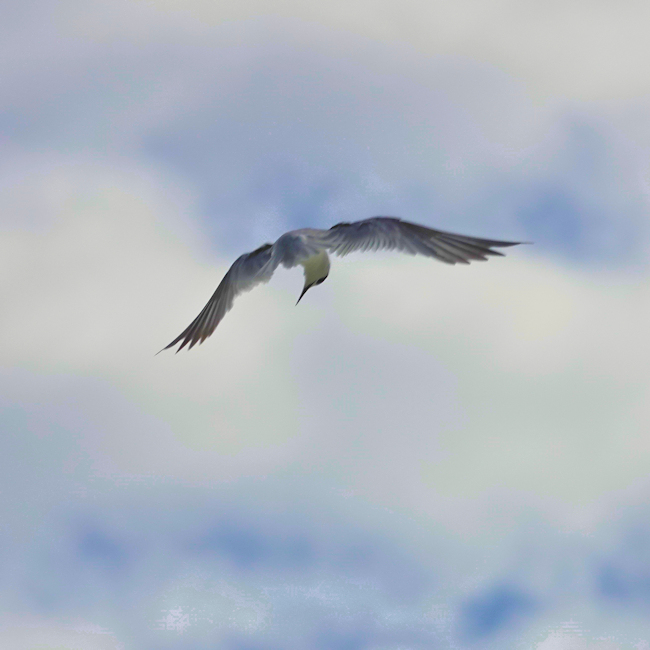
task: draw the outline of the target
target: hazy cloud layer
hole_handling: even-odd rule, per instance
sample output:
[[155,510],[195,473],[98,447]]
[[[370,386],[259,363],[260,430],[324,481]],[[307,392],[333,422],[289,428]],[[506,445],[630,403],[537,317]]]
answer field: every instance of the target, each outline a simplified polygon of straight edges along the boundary
[[[491,49],[467,32],[482,56],[433,38],[444,22],[456,20],[443,5],[436,21],[423,8],[419,22],[406,10],[400,22],[411,27],[414,40],[424,24],[432,25],[431,43],[439,42],[437,52],[424,52],[409,39],[377,34],[372,38],[361,28],[333,26],[329,18],[314,22],[289,5],[260,11],[238,5],[185,4],[183,11],[154,3],[106,3],[85,7],[40,3],[9,22],[2,119],[7,159],[32,154],[44,165],[65,156],[86,165],[89,158],[134,173],[174,174],[184,193],[192,192],[200,212],[209,218],[208,235],[229,248],[251,247],[287,228],[310,222],[324,225],[369,214],[398,214],[457,228],[473,228],[479,214],[481,230],[498,230],[535,240],[538,247],[576,256],[620,261],[647,248],[647,127],[645,96],[638,93],[627,103],[605,101],[577,104],[567,91],[543,89],[534,75],[522,79],[491,58]],[[561,23],[542,22],[537,11],[496,4],[480,18],[498,23],[503,14],[535,24],[556,54]],[[626,77],[614,57],[615,76],[608,76],[602,67],[581,64],[580,79],[596,68],[605,96]],[[619,33],[618,22],[592,11],[582,13],[586,30],[597,14],[614,39]],[[511,46],[508,60],[519,66],[526,54]],[[549,15],[568,10],[569,4],[549,9]],[[555,75],[581,60],[573,56]],[[15,178],[18,172],[12,163],[6,173]],[[257,18],[236,19],[249,11]],[[374,21],[388,6],[373,12]],[[539,47],[530,39],[527,51]]]
[[[504,635],[520,635],[538,616],[562,609],[579,596],[591,603],[643,603],[643,584],[618,551],[580,541],[584,533],[603,535],[607,520],[622,501],[642,504],[646,493],[644,435],[647,355],[640,345],[648,311],[647,279],[618,272],[589,273],[548,263],[522,248],[503,259],[459,269],[396,256],[338,259],[331,278],[298,309],[292,306],[301,282],[299,273],[280,272],[271,284],[241,298],[214,338],[189,354],[153,356],[212,291],[220,267],[195,261],[206,254],[187,245],[193,237],[169,216],[157,196],[99,172],[102,185],[90,174],[85,196],[45,229],[12,230],[4,239],[5,295],[15,296],[3,326],[5,371],[6,493],[16,490],[3,515],[14,532],[6,547],[5,564],[13,567],[9,601],[51,615],[73,615],[117,633],[127,644],[205,642],[217,638],[236,647],[242,634],[269,647],[289,629],[296,630],[296,647],[371,647],[375,642],[429,646],[437,639],[505,643]],[[296,626],[291,612],[324,581],[329,586]],[[369,527],[346,522],[345,508],[361,512]],[[396,540],[387,547],[384,535],[397,525]],[[181,487],[204,485],[197,494]]]
[[[648,128],[643,3],[610,5],[499,3],[330,3],[318,7],[292,3],[36,3],[5,4],[1,30],[0,169],[0,376],[1,432],[0,646],[11,648],[328,648],[534,647],[543,650],[648,649],[648,394]],[[330,224],[373,214],[392,214],[470,234],[535,240],[534,246],[509,249],[507,258],[459,268],[392,254],[335,259],[329,280],[293,307],[303,282],[299,272],[280,270],[270,284],[242,297],[211,339],[190,353],[156,355],[199,311],[236,255],[294,226]]]

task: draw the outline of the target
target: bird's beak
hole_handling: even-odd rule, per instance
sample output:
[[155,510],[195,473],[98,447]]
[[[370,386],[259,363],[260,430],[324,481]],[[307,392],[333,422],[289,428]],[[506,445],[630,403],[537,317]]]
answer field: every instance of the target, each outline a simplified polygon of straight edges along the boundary
[[297,305],[310,287],[313,285],[309,284],[311,285],[305,285],[300,296],[297,301],[296,304]]

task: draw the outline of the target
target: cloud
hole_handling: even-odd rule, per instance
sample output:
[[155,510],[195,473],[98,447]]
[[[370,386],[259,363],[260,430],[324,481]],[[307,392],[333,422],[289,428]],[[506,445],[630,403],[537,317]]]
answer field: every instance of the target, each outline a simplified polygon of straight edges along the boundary
[[[580,629],[572,629],[574,625],[568,625],[563,629],[552,631],[547,638],[536,646],[538,650],[619,650],[622,646],[614,640],[602,639],[589,639],[585,637]],[[643,641],[633,647],[642,650],[646,644]]]
[[[280,472],[296,463],[336,476],[349,461],[351,473],[339,475],[347,489],[376,490],[392,501],[405,499],[410,489],[468,500],[501,483],[497,475],[543,500],[573,502],[574,507],[643,479],[642,433],[645,356],[633,342],[643,338],[647,292],[645,278],[605,272],[599,276],[537,260],[521,248],[504,259],[462,269],[399,256],[336,261],[331,278],[304,307],[287,309],[299,289],[300,277],[284,271],[270,284],[242,297],[211,340],[189,354],[152,355],[193,318],[220,279],[219,266],[194,262],[192,250],[158,225],[140,195],[108,183],[71,207],[46,235],[18,230],[3,240],[5,295],[12,297],[12,308],[3,322],[4,363],[39,373],[89,373],[111,387],[113,410],[105,410],[106,390],[86,383],[84,400],[76,406],[99,430],[123,432],[91,437],[97,471],[193,478],[236,475],[246,467]],[[420,470],[388,497],[375,470],[401,473],[418,457]],[[395,452],[395,432],[405,428],[410,432]],[[576,461],[590,448],[588,468]],[[610,432],[625,429],[627,443]],[[168,321],[172,312],[179,315],[176,326]],[[417,508],[428,508],[418,496]]]
[[[4,645],[66,644],[78,648],[159,647],[429,648],[434,647],[640,647],[648,637],[646,537],[625,540],[647,517],[647,312],[647,142],[643,70],[631,64],[644,53],[640,33],[646,7],[582,9],[577,1],[539,9],[502,4],[426,5],[322,5],[187,2],[56,4],[9,5],[3,25],[0,192],[0,326],[3,534],[0,550]],[[195,317],[236,255],[294,226],[319,225],[386,212],[469,234],[536,240],[488,263],[456,268],[396,255],[336,259],[328,281],[294,307],[302,282],[299,272],[279,271],[271,283],[241,297],[210,341],[188,353],[154,355]]]
[[[240,23],[274,20],[294,23],[293,31],[298,40],[313,24],[363,40],[410,47],[426,56],[458,55],[485,61],[523,80],[533,94],[542,100],[552,95],[583,100],[636,98],[645,94],[648,81],[639,63],[647,58],[648,48],[642,27],[649,11],[644,3],[632,0],[616,8],[604,3],[594,7],[578,0],[541,6],[528,2],[513,8],[511,3],[500,1],[485,3],[474,0],[453,4],[415,0],[398,5],[393,2],[333,2],[319,7],[285,0],[270,2],[224,2],[217,5],[203,1],[158,0],[147,4],[136,2],[120,3],[104,2],[81,8],[71,2],[53,7],[46,3],[32,3],[22,11],[14,7],[14,16],[8,25],[17,37],[25,29],[33,28],[35,15],[51,25],[51,31],[60,37],[94,43],[122,41],[135,48],[167,39],[188,44],[209,39],[216,30],[225,27],[236,33]],[[41,36],[49,31],[41,25]]]
[[[629,104],[567,102],[565,91],[541,103],[512,69],[496,64],[483,50],[444,48],[436,54],[404,45],[400,40],[362,37],[324,15],[322,21],[298,19],[305,9],[291,3],[264,10],[259,6],[188,4],[183,11],[172,4],[105,3],[83,11],[72,5],[30,13],[43,18],[17,20],[12,29],[11,55],[23,64],[7,70],[8,91],[3,105],[6,157],[57,153],[160,176],[160,183],[181,185],[193,193],[208,236],[220,250],[250,249],[288,228],[310,223],[322,225],[372,214],[393,214],[461,230],[473,227],[478,214],[484,228],[534,240],[545,250],[588,261],[621,263],[642,259],[647,246],[647,143],[643,109]],[[482,17],[502,25],[484,34],[496,34],[515,19],[496,2],[489,11],[473,7]],[[517,15],[525,23],[546,24],[530,6]],[[406,10],[401,18],[418,34],[421,24]],[[443,24],[423,10],[420,19],[439,30]],[[25,46],[39,25],[39,46]],[[605,28],[617,29],[617,23],[601,17]],[[526,57],[519,51],[510,55],[519,65]],[[547,23],[544,29],[560,29],[561,21]],[[433,13],[444,16],[450,9],[440,6]],[[575,20],[576,4],[565,19]],[[393,12],[390,4],[376,10]]]
[[[5,508],[5,521],[19,524],[4,551],[5,566],[14,566],[5,599],[59,617],[73,613],[112,631],[120,641],[150,639],[169,648],[190,638],[200,644],[217,638],[236,647],[247,639],[279,640],[287,628],[302,630],[296,647],[397,644],[428,647],[438,639],[480,637],[502,645],[537,619],[537,604],[566,611],[567,596],[583,583],[602,584],[602,571],[583,568],[585,552],[563,550],[557,532],[540,536],[540,526],[558,527],[573,539],[599,531],[613,509],[646,494],[644,436],[647,359],[642,346],[648,297],[646,276],[620,271],[590,272],[537,257],[532,249],[513,249],[505,258],[461,268],[392,255],[336,259],[331,276],[299,309],[292,306],[301,284],[300,274],[282,272],[268,285],[242,297],[210,340],[190,353],[153,355],[201,307],[228,263],[208,260],[208,250],[146,183],[125,182],[103,168],[86,167],[82,192],[70,171],[59,219],[36,227],[10,229],[4,243],[4,292],[12,301],[3,324],[3,381],[5,441],[14,441],[2,472],[9,488],[21,486]],[[559,566],[575,557],[577,574],[566,583]],[[538,537],[540,550],[533,563],[512,547],[534,548]],[[306,611],[298,629],[293,612]]]
[[0,641],[4,647],[14,650],[32,650],[37,647],[41,650],[59,650],[63,648],[67,650],[123,650],[124,646],[120,643],[108,632],[94,625],[79,621],[67,625],[55,620],[42,619],[37,617],[5,617],[0,623]]
[[293,647],[308,647],[314,643],[337,648],[343,639],[358,636],[361,642],[399,639],[425,645],[438,638],[438,622],[420,619],[427,608],[431,574],[385,533],[354,520],[322,501],[319,512],[312,511],[313,501],[287,497],[282,485],[269,481],[225,491],[188,489],[181,486],[132,485],[100,499],[90,498],[50,517],[37,539],[21,555],[21,571],[13,583],[13,602],[6,604],[9,611],[28,605],[51,617],[73,612],[110,627],[123,642],[173,647],[184,641],[216,643],[220,638],[226,647],[247,642],[274,644],[292,628]]

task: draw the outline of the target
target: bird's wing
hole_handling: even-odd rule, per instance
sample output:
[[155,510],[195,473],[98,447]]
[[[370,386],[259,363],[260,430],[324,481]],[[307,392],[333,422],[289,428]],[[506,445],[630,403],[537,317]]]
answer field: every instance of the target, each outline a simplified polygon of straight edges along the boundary
[[491,248],[512,246],[521,243],[477,238],[429,228],[390,217],[374,217],[368,219],[350,223],[339,223],[323,233],[323,241],[329,251],[342,256],[354,251],[373,251],[383,249],[404,251],[409,254],[420,254],[435,258],[449,264],[468,263],[472,260],[486,260],[489,255],[503,255]]
[[232,307],[235,297],[239,294],[250,290],[260,283],[268,282],[278,265],[278,261],[273,254],[273,244],[265,244],[254,251],[241,256],[235,261],[226,274],[210,299],[201,312],[183,332],[162,350],[170,348],[181,342],[177,352],[189,344],[189,350],[197,343],[201,343],[212,334],[219,323],[225,315]]

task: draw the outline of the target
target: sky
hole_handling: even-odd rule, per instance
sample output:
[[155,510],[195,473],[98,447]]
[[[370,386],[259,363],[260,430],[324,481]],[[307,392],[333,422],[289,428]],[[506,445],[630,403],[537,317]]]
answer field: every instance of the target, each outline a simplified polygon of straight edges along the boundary
[[[15,650],[396,650],[417,649],[650,650],[650,350],[646,341],[650,318],[650,81],[647,3],[519,0],[296,2],[292,0],[7,1],[0,8],[0,527],[0,647]],[[459,267],[387,252],[334,258],[329,279],[294,306],[304,281],[299,269],[277,271],[270,283],[242,296],[209,340],[188,352],[155,354],[184,329],[201,309],[234,259],[294,227],[323,227],[376,215],[389,215],[469,235],[534,243],[508,249],[506,257]]]

